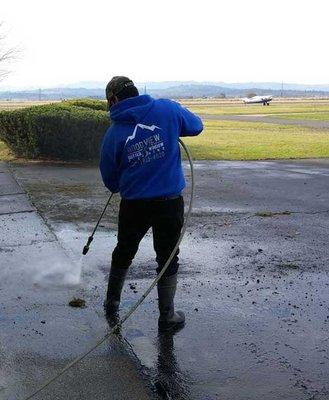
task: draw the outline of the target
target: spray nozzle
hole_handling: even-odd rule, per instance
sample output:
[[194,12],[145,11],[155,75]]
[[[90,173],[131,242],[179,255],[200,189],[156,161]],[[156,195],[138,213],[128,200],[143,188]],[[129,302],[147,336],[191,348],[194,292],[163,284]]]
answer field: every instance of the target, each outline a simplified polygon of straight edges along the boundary
[[90,236],[88,239],[86,244],[83,249],[82,254],[85,255],[88,253],[89,249],[89,247],[91,243],[93,240],[93,236]]

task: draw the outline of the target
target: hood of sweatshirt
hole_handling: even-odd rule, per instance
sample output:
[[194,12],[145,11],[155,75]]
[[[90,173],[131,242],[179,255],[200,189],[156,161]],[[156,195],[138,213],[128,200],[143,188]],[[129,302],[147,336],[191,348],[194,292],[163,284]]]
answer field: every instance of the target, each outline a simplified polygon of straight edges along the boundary
[[115,122],[136,123],[140,122],[146,115],[152,107],[154,102],[154,99],[148,95],[141,95],[135,97],[127,98],[112,106],[110,110],[110,119]]

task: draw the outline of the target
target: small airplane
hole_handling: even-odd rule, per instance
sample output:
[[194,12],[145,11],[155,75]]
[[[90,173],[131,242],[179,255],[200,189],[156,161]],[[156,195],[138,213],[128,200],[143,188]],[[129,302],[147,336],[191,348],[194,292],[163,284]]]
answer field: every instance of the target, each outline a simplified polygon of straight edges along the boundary
[[261,103],[265,106],[266,105],[268,106],[270,101],[272,101],[273,97],[271,96],[254,96],[250,98],[242,98],[243,102],[246,104],[254,104]]

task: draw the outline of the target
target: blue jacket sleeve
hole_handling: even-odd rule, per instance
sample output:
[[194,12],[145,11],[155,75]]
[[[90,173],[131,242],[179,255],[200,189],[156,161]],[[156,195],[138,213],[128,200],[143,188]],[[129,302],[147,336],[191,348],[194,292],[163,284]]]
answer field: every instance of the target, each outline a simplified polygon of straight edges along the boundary
[[111,128],[109,128],[104,137],[101,149],[100,160],[100,170],[101,174],[104,184],[111,192],[115,193],[119,191],[119,173],[116,163],[116,148],[114,139],[114,135],[111,134]]
[[180,136],[196,136],[200,134],[203,130],[203,124],[200,118],[186,108],[177,103],[176,103],[178,107],[178,111],[180,116],[181,122],[181,131]]

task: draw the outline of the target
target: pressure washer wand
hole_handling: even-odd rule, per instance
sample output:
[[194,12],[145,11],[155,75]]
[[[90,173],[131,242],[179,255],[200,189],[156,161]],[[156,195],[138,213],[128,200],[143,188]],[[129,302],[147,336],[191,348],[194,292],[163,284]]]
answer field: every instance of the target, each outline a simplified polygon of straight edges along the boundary
[[99,225],[100,221],[101,221],[106,210],[108,206],[113,195],[113,193],[111,193],[103,210],[96,224],[92,233],[89,237],[85,246],[83,247],[82,254],[85,255],[88,253],[90,245],[93,240],[94,235]]

